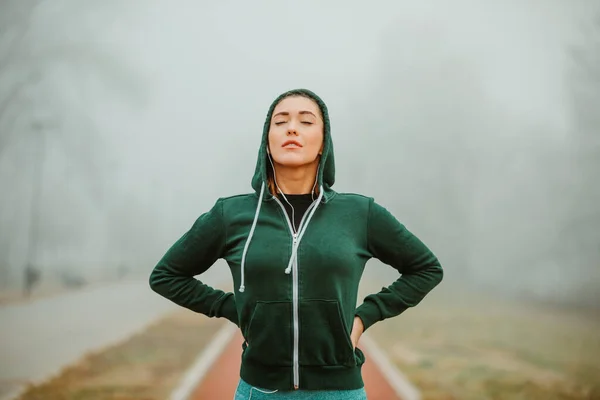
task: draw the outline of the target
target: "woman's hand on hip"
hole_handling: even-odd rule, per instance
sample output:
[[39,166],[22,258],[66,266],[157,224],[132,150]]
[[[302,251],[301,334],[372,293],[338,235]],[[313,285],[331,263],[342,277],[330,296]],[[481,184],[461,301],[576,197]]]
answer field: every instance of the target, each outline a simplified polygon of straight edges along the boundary
[[352,330],[351,335],[351,340],[354,350],[357,346],[361,335],[363,334],[364,330],[364,326],[362,320],[357,316],[354,317],[354,318]]

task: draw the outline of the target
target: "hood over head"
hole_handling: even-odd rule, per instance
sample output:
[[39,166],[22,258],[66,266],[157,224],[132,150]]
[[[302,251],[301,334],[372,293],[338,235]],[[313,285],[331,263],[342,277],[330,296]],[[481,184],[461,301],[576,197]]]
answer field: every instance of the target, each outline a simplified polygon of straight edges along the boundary
[[[267,169],[271,167],[268,158],[267,151],[268,135],[273,112],[278,103],[285,98],[296,95],[307,96],[315,101],[320,108],[324,124],[324,145],[319,166],[317,180],[317,186],[324,189],[323,199],[325,202],[330,199],[332,193],[331,188],[335,181],[335,164],[334,159],[333,144],[331,136],[331,128],[327,106],[321,98],[313,92],[307,89],[293,89],[281,94],[273,101],[268,110],[265,122],[263,128],[263,132],[254,174],[252,178],[251,185],[255,192],[260,193],[262,183],[267,184]],[[273,196],[267,195],[266,199],[270,198]]]

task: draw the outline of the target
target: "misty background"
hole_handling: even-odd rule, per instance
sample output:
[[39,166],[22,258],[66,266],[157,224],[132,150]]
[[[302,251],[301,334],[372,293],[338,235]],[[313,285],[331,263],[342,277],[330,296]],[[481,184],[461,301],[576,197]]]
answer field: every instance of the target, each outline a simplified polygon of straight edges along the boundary
[[73,285],[148,275],[160,257],[218,197],[249,192],[263,124],[270,102],[280,93],[300,86],[316,91],[329,106],[336,160],[336,190],[373,196],[431,248],[443,263],[447,287],[466,287],[570,305],[596,306],[600,305],[600,5],[597,0],[407,1],[344,2],[340,1],[271,2],[265,1],[241,2],[149,1],[1,0],[0,17],[0,291],[22,290],[27,265],[41,273],[38,285]]

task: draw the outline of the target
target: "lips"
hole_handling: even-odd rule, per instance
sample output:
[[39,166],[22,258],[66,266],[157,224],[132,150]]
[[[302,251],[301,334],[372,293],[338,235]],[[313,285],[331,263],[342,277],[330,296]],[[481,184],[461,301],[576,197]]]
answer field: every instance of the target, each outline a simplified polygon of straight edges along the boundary
[[284,142],[282,146],[282,147],[295,148],[299,148],[304,147],[298,142],[293,140],[289,140],[285,142]]

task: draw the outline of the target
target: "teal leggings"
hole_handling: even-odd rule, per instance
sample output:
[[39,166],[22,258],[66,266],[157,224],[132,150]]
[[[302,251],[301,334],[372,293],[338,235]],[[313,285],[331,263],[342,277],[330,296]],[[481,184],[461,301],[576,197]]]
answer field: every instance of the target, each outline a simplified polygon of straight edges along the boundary
[[352,390],[322,390],[314,391],[306,390],[286,391],[270,390],[255,387],[240,379],[235,395],[234,400],[311,400],[367,400],[366,392],[364,388]]

